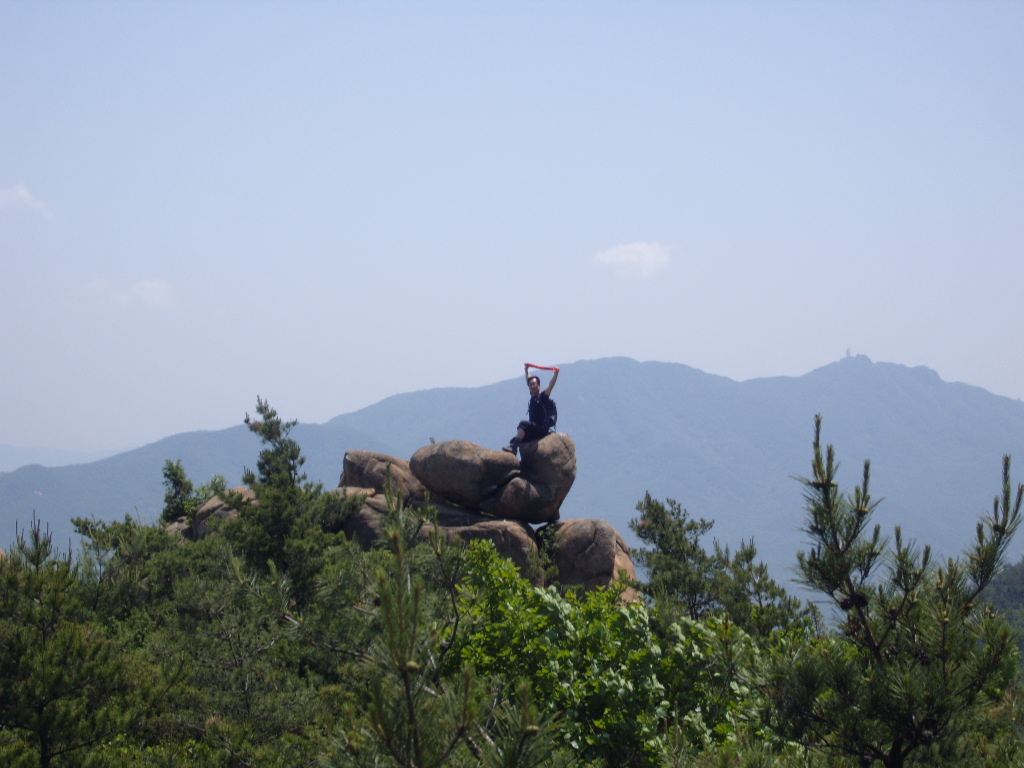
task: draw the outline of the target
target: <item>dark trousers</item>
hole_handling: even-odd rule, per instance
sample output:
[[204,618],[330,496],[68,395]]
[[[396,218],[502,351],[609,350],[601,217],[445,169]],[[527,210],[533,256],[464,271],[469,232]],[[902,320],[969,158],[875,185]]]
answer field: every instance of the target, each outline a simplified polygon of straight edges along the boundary
[[519,429],[523,430],[525,436],[523,439],[527,441],[538,440],[546,435],[550,433],[550,428],[525,420],[519,423]]

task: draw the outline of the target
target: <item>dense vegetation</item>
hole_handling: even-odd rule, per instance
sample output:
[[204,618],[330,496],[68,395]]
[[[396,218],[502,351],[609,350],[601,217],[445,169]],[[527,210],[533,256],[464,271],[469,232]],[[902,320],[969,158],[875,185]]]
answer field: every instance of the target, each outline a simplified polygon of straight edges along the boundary
[[[1019,524],[1024,486],[1011,487],[1009,460],[1004,460],[1003,487],[962,558],[939,563],[896,533],[890,543],[873,524],[867,464],[861,485],[848,495],[836,486],[834,451],[821,445],[817,421],[811,477],[804,479],[807,548],[796,563],[802,581],[821,595],[823,609],[800,605],[771,579],[748,541],[735,550],[701,543],[713,524],[691,518],[677,502],[644,497],[631,524],[640,539],[646,602],[623,604],[620,587],[583,594],[530,584],[486,542],[464,545],[432,534],[428,544],[412,545],[432,514],[392,498],[381,546],[364,552],[337,532],[358,503],[306,482],[301,451],[274,410],[258,400],[257,417],[245,421],[264,443],[255,470],[244,475],[258,502],[230,494],[218,477],[197,489],[177,461],[165,465],[165,520],[156,525],[76,519],[85,544],[78,555],[58,552],[39,525],[29,527],[0,566],[0,766],[135,766],[358,766],[799,766],[1012,765],[1022,763],[1017,650],[1008,622],[984,598]],[[215,492],[243,512],[195,543],[164,532],[163,522],[188,517]]]

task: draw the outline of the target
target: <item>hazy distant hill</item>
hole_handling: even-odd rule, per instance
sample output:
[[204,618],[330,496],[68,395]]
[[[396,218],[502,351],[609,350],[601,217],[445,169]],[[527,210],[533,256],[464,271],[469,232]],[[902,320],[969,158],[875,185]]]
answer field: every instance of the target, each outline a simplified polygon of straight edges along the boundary
[[[953,555],[971,538],[978,513],[988,510],[999,488],[1002,454],[1019,457],[1015,480],[1024,479],[1024,404],[972,386],[943,382],[933,370],[874,362],[857,355],[797,377],[777,377],[738,382],[681,365],[616,358],[565,364],[554,394],[560,408],[559,430],[571,434],[578,448],[578,478],[564,506],[563,517],[603,517],[631,539],[627,524],[644,492],[677,499],[692,515],[715,520],[714,537],[731,546],[753,536],[761,555],[781,578],[787,576],[802,540],[797,530],[802,520],[801,486],[792,478],[809,474],[814,414],[824,414],[824,440],[835,445],[842,465],[841,480],[850,489],[860,479],[864,458],[872,461],[873,497],[884,498],[876,518],[888,534],[897,523],[910,535]],[[71,534],[67,519],[75,515],[119,518],[128,513],[154,520],[162,504],[161,470],[165,459],[181,459],[193,480],[201,483],[217,472],[236,484],[244,466],[254,466],[260,443],[243,425],[228,430],[182,434],[90,464],[59,468],[27,467],[0,476],[0,542],[12,540],[15,520],[28,521],[34,509],[64,540]],[[320,425],[299,425],[293,433],[307,455],[307,474],[329,487],[337,484],[344,451],[357,448],[377,450],[405,458],[430,440],[463,439],[498,448],[506,442],[525,409],[527,394],[521,377],[484,387],[436,389],[399,395]],[[287,419],[288,403],[271,403]],[[1011,557],[1024,551],[1024,533]]]
[[114,450],[102,451],[79,451],[38,447],[23,447],[0,444],[0,472],[8,472],[23,466],[31,464],[38,464],[52,467],[93,462],[113,455],[119,452]]

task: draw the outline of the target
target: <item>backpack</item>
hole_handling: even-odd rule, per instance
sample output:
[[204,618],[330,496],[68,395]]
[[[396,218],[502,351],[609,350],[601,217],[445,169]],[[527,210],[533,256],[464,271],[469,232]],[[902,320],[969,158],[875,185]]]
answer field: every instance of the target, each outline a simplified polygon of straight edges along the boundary
[[[537,400],[537,409],[534,408],[534,401],[532,397],[527,412],[527,418],[537,425],[550,431],[554,430],[557,420],[557,407],[554,401],[548,397],[543,397]],[[537,412],[538,410],[543,412],[542,414]]]
[[548,397],[548,406],[546,410],[546,426],[552,431],[554,431],[558,416],[556,402]]

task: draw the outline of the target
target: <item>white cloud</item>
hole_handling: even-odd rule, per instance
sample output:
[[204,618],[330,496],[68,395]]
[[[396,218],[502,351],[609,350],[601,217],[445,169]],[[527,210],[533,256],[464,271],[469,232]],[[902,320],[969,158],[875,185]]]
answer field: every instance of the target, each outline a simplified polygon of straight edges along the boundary
[[667,268],[671,261],[668,248],[657,243],[632,243],[618,246],[609,250],[595,254],[593,258],[596,262],[612,266],[620,274],[633,276],[648,277]]
[[167,283],[160,280],[142,280],[123,290],[115,287],[105,280],[96,280],[89,284],[88,288],[89,292],[99,297],[107,303],[122,306],[146,306],[160,308],[169,307],[173,299],[174,289]]
[[48,218],[54,217],[44,203],[30,192],[24,184],[18,184],[12,187],[0,188],[0,208],[26,207],[35,211]]

